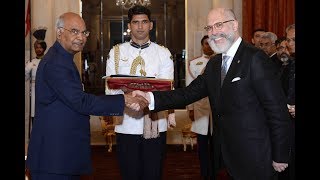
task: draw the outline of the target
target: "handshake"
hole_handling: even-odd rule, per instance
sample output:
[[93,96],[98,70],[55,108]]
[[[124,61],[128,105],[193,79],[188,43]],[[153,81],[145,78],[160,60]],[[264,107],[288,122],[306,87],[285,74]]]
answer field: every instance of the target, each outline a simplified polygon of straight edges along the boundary
[[[135,111],[142,111],[147,107],[148,107],[151,101],[151,98],[148,92],[144,92],[139,90],[136,90],[129,93],[125,93],[124,95],[125,99],[125,105],[129,108]],[[169,109],[168,120],[168,128],[172,128],[176,126],[175,115],[174,111],[170,111]]]
[[127,107],[135,111],[141,111],[147,107],[150,103],[151,101],[150,96],[147,92],[139,91],[141,90],[137,90],[127,93],[124,94],[125,104]]

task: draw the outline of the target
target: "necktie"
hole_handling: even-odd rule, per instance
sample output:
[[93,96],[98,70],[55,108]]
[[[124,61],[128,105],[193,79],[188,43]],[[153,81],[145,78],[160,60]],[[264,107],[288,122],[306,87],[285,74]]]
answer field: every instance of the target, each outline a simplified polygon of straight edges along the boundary
[[224,55],[222,59],[221,75],[221,86],[222,86],[224,79],[227,73],[227,64],[228,60],[230,57],[231,56]]

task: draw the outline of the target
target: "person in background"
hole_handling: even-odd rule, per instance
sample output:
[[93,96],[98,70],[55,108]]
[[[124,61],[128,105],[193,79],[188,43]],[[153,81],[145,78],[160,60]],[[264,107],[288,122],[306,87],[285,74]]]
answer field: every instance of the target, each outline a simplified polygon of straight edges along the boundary
[[267,32],[265,30],[261,28],[258,28],[254,30],[252,34],[252,36],[251,43],[256,47],[260,48],[260,44],[261,38],[263,34],[263,33]]
[[[115,128],[117,149],[116,147],[117,156],[120,167],[121,176],[123,180],[162,180],[163,161],[165,155],[166,139],[166,133],[168,126],[175,126],[175,116],[174,112],[168,112],[164,111],[156,113],[149,113],[148,111],[137,113],[125,109],[124,115],[118,118],[113,122],[117,122]],[[173,80],[174,74],[174,67],[171,53],[168,49],[155,43],[150,41],[150,32],[154,26],[151,20],[151,13],[149,9],[144,6],[137,5],[128,10],[128,27],[130,30],[131,40],[114,46],[110,51],[106,67],[106,76],[117,75],[116,74],[159,78],[164,79]],[[110,89],[106,86],[106,94],[123,94],[125,91],[118,89]]]
[[295,57],[295,24],[292,24],[286,27],[286,43],[290,56],[290,57],[283,71],[282,79],[284,89],[287,97],[287,101],[288,110],[291,116],[291,121],[293,122],[294,130],[292,134],[291,143],[291,152],[290,157],[289,168],[285,171],[279,175],[279,180],[295,180],[295,109]]
[[295,57],[295,24],[293,24],[289,25],[286,29],[286,39],[289,52],[292,57]]
[[290,55],[287,48],[286,38],[284,37],[279,37],[275,42],[276,50],[276,57],[271,59],[276,65],[280,70],[283,64],[287,64],[290,57]]
[[209,37],[209,44],[216,54],[208,63],[203,73],[190,83],[187,87],[169,91],[156,91],[150,92],[136,91],[132,92],[133,96],[142,96],[149,100],[149,109],[155,111],[160,111],[166,109],[179,108],[208,96],[214,121],[216,124],[215,135],[213,141],[218,140],[221,148],[217,153],[221,153],[224,164],[231,177],[236,180],[268,180],[275,179],[277,172],[283,172],[288,166],[290,150],[290,136],[292,129],[292,125],[290,121],[286,103],[286,97],[282,89],[276,66],[263,51],[243,41],[239,34],[239,24],[234,13],[231,9],[221,8],[215,8],[209,12],[205,28]]
[[[190,118],[192,122],[191,131],[197,133],[197,139],[198,155],[200,163],[200,167],[201,177],[203,180],[207,180],[211,179],[212,175],[211,156],[212,158],[212,145],[211,138],[213,131],[211,111],[208,97],[207,97],[187,106],[188,113]],[[209,36],[205,35],[201,40],[202,55],[193,59],[188,62],[189,66],[188,67],[188,71],[186,79],[186,85],[189,85],[196,77],[202,73],[207,63],[214,54],[213,51],[208,43]]]
[[47,48],[47,45],[45,41],[44,41],[46,33],[47,28],[45,27],[39,27],[33,31],[33,36],[37,39],[34,43],[34,50],[36,54],[36,57],[27,62],[25,66],[25,81],[30,81],[31,86],[30,91],[31,91],[30,96],[30,114],[31,120],[29,123],[29,138],[30,136],[31,128],[33,123],[35,112],[35,85],[36,73],[38,65],[40,61],[43,57]]
[[277,35],[275,33],[271,32],[265,32],[262,36],[260,42],[260,48],[264,51],[265,51],[268,56],[269,54],[269,56],[271,59],[276,58],[276,49],[275,42],[277,39]]
[[80,180],[80,175],[92,173],[92,168],[90,138],[90,115],[104,116],[113,115],[122,115],[124,110],[125,106],[137,111],[146,107],[149,103],[143,98],[132,97],[130,94],[110,96],[97,96],[90,94],[84,92],[79,72],[73,60],[75,54],[82,50],[88,38],[89,34],[84,21],[79,14],[68,12],[58,17],[56,24],[56,41],[39,63],[36,77],[35,98],[35,118],[27,153],[26,167],[30,170],[32,180]]

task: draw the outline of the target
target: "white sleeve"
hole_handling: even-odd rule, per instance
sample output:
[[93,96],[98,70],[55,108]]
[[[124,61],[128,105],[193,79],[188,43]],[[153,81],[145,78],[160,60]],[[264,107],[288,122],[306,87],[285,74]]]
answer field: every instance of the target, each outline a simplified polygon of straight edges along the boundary
[[173,80],[174,78],[174,66],[171,53],[170,52],[167,48],[161,49],[163,48],[162,46],[160,50],[159,48],[159,56],[161,60],[161,62],[160,67],[161,65],[160,71],[158,75],[158,78],[169,79]]
[[[106,62],[106,77],[111,75],[115,75],[116,74],[115,70],[114,55],[114,48],[112,48],[109,53],[109,57]],[[122,90],[118,89],[109,89],[107,85],[105,87],[105,94],[108,95],[120,94],[124,94],[124,92]]]
[[193,68],[193,62],[192,64],[191,60],[189,60],[187,66],[187,70],[185,74],[185,82],[187,87],[194,79],[192,75],[191,75]]
[[28,62],[25,66],[25,80],[29,80],[31,77],[31,72],[33,64],[32,62]]
[[154,96],[152,92],[146,92],[149,94],[150,98],[150,103],[148,107],[149,107],[149,110],[154,110],[154,106],[155,108],[154,104],[155,106],[154,97]]

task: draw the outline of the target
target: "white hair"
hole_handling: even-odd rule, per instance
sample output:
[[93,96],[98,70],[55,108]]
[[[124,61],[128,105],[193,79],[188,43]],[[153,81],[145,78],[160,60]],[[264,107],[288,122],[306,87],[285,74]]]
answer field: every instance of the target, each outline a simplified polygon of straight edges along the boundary
[[275,33],[271,32],[265,32],[264,34],[263,32],[262,38],[270,39],[272,42],[272,43],[276,43],[275,42],[277,39],[277,35]]

